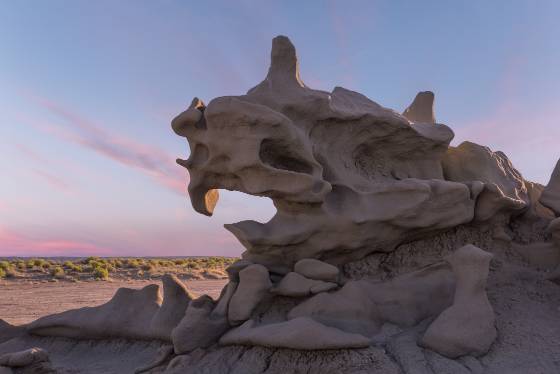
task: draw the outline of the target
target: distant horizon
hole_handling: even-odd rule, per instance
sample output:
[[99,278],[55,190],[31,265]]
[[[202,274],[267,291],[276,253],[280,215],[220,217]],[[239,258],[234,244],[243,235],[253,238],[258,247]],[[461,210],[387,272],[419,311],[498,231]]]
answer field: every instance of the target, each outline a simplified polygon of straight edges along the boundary
[[192,208],[187,194],[188,174],[174,159],[189,157],[187,142],[172,133],[169,122],[197,96],[207,103],[218,96],[242,94],[266,77],[272,37],[286,34],[297,48],[303,81],[310,87],[328,91],[338,85],[359,92],[386,107],[402,112],[419,91],[435,91],[435,114],[438,122],[448,125],[456,133],[452,145],[468,140],[504,152],[525,178],[545,185],[559,156],[560,49],[558,44],[560,2],[543,0],[537,3],[519,0],[506,3],[478,1],[455,3],[429,1],[409,4],[388,1],[320,2],[215,2],[211,4],[155,3],[147,1],[94,2],[53,0],[48,2],[5,2],[0,5],[0,43],[3,53],[0,63],[0,168],[4,177],[0,189],[0,257],[162,257],[239,256],[245,248],[222,224],[251,219],[266,223],[276,212],[271,200],[223,190],[213,218],[197,214]]

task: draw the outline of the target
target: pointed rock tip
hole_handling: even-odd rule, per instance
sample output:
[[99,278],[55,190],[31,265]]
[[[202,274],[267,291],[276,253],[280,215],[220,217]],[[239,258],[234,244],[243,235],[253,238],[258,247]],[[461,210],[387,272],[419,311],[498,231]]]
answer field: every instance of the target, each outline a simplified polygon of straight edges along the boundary
[[419,123],[435,123],[435,117],[433,108],[434,104],[435,94],[431,91],[420,91],[416,96],[414,100],[410,105],[403,113],[403,116],[412,122]]
[[285,77],[286,75],[294,77],[300,83],[298,61],[295,47],[287,36],[277,36],[272,40],[271,59],[271,63],[268,75],[269,79],[277,75],[281,75]]

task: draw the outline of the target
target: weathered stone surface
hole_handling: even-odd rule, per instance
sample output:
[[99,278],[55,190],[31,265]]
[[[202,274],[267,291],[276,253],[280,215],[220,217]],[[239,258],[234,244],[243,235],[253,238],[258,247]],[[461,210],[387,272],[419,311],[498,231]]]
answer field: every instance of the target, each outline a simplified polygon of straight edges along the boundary
[[190,173],[189,193],[194,210],[210,216],[216,203],[219,188],[272,198],[278,213],[265,225],[251,220],[225,225],[247,249],[243,258],[269,267],[283,265],[289,267],[302,258],[317,258],[338,264],[377,251],[391,251],[408,237],[452,227],[472,220],[477,193],[467,185],[443,180],[441,161],[454,134],[447,126],[418,122],[412,123],[405,117],[372,101],[360,94],[337,86],[331,93],[308,88],[300,78],[295,48],[287,37],[279,36],[273,40],[270,69],[264,81],[243,95],[216,98],[206,106],[196,98],[188,109],[173,120],[172,126],[176,133],[187,138],[192,151],[188,160],[178,160]]
[[169,341],[171,340],[171,331],[177,326],[184,316],[187,308],[190,302],[193,298],[186,286],[174,275],[166,274],[162,277],[163,287],[163,301],[160,308],[157,311],[151,321],[150,328],[152,336],[158,338]]
[[489,270],[489,266],[492,255],[472,245],[468,245],[460,248],[445,259],[452,267],[457,280],[453,305],[441,313],[428,328],[422,339],[423,345],[447,357],[454,358],[467,355],[478,356],[485,354],[497,336],[494,312],[488,300],[485,288]]
[[233,295],[229,304],[228,317],[231,324],[238,324],[250,318],[252,311],[269,291],[272,286],[269,276],[268,270],[263,266],[258,264],[254,264],[247,267],[239,272],[239,284]]
[[228,274],[229,279],[234,282],[239,282],[239,272],[248,266],[254,264],[250,261],[241,259],[232,264],[225,269]]
[[339,270],[337,267],[319,260],[313,259],[302,259],[297,262],[294,266],[294,271],[310,279],[319,280],[330,282],[337,282],[339,275]]
[[159,309],[162,301],[158,285],[149,285],[140,290],[124,288],[118,289],[113,298],[105,304],[95,307],[87,307],[68,311],[40,318],[27,326],[27,331],[36,335],[65,337],[83,339],[116,337],[138,339],[154,339],[149,327],[154,316]]
[[0,320],[0,343],[11,339],[15,337],[20,336],[26,333],[26,330],[24,326],[14,326],[1,319]]
[[412,122],[417,123],[422,123],[435,124],[436,121],[433,108],[434,104],[434,93],[430,91],[424,91],[417,94],[414,100],[408,108],[403,112],[403,116]]
[[49,357],[48,352],[40,348],[32,348],[27,350],[11,353],[0,355],[0,366],[3,366],[17,368],[28,366],[36,363],[49,361]]
[[337,292],[319,294],[300,304],[289,312],[288,318],[294,318],[308,316],[326,325],[335,327],[345,331],[359,333],[370,336],[378,332],[383,322],[389,322],[399,326],[411,327],[423,320],[437,315],[452,303],[455,284],[453,274],[447,264],[439,263],[417,271],[399,276],[387,282],[376,282],[365,280],[348,282]]
[[560,160],[558,160],[549,181],[547,185],[543,191],[540,198],[540,202],[545,206],[553,211],[557,217],[560,217]]
[[484,183],[484,188],[478,197],[475,209],[475,219],[479,221],[486,221],[501,212],[510,213],[523,210],[528,206],[529,198],[524,181],[521,175],[513,166],[508,158],[501,152],[493,152],[489,148],[470,142],[463,142],[457,147],[450,147],[443,160],[444,179],[457,182],[466,182],[479,181]]
[[255,326],[254,320],[248,320],[244,324],[229,331],[220,340],[220,344],[225,345],[239,344],[242,345],[256,345],[268,347],[274,347],[307,350],[336,349],[351,348],[363,348],[369,345],[369,339],[361,335],[352,333],[348,333],[335,328],[325,326],[317,322],[310,318],[300,317],[289,321],[259,326]]
[[278,285],[271,290],[272,293],[279,295],[293,297],[300,297],[327,291],[331,290],[339,286],[335,283],[309,279],[295,272],[290,272],[282,279]]
[[215,305],[214,301],[208,295],[204,295],[192,301],[191,301],[183,318],[179,324],[172,332],[172,339],[175,353],[178,354],[189,352],[198,348],[205,348],[215,343],[227,330],[230,326],[225,315],[211,315]]

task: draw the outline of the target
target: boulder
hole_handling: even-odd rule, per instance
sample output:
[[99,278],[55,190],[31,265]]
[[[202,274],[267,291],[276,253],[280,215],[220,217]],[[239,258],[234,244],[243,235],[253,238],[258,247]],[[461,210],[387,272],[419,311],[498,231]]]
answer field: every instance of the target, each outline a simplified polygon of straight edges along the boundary
[[233,295],[229,304],[228,314],[228,318],[231,324],[235,325],[249,319],[253,310],[268,293],[272,285],[267,268],[259,264],[253,264],[245,268],[239,272],[239,284]]
[[542,193],[540,198],[540,202],[545,206],[553,211],[556,217],[560,217],[560,161],[559,159],[552,173],[549,181],[547,185],[544,189]]
[[294,297],[300,297],[327,291],[334,289],[339,286],[335,283],[309,279],[295,272],[290,272],[282,279],[278,285],[271,290],[272,293],[283,296]]
[[436,121],[433,108],[434,104],[434,93],[430,91],[424,91],[417,94],[413,102],[407,107],[402,115],[412,122],[418,123],[422,123],[435,124]]
[[47,336],[55,336],[82,339],[111,338],[154,339],[150,327],[152,320],[160,308],[162,300],[158,285],[148,285],[140,290],[125,288],[119,288],[111,300],[103,305],[70,310],[64,312],[43,317],[27,325],[27,331],[32,334]]
[[150,323],[151,335],[156,338],[169,341],[171,340],[171,332],[179,323],[184,316],[188,306],[193,297],[186,287],[175,275],[166,274],[162,277],[163,289],[163,301],[160,308],[156,312]]
[[294,271],[299,274],[307,278],[315,280],[320,280],[330,282],[337,282],[339,275],[339,270],[337,267],[319,260],[309,258],[300,260],[294,265]]
[[257,326],[253,320],[248,320],[242,325],[231,330],[224,335],[220,340],[220,345],[255,345],[268,347],[298,349],[301,350],[315,350],[334,349],[357,348],[367,347],[371,343],[369,339],[362,335],[345,332],[335,328],[329,327],[317,322],[310,318],[300,317],[289,321]]
[[429,326],[421,340],[421,344],[449,358],[454,358],[467,355],[476,356],[486,354],[497,336],[494,312],[488,300],[485,289],[492,255],[472,245],[466,245],[445,258],[452,268],[457,280],[453,305],[442,312]]

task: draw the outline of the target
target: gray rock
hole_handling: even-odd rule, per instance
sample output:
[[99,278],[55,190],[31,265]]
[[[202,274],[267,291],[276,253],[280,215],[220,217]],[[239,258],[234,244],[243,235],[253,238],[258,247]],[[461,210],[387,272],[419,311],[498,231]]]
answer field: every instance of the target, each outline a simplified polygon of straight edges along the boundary
[[162,301],[158,285],[149,285],[139,290],[124,288],[120,288],[109,302],[99,306],[81,308],[43,317],[27,325],[27,332],[37,335],[65,337],[81,339],[110,338],[153,339],[150,327],[152,320],[159,309]]
[[402,115],[412,122],[419,123],[435,124],[436,121],[434,113],[434,93],[430,91],[424,91],[417,94],[413,102],[407,107]]
[[175,275],[166,274],[162,277],[163,287],[163,301],[160,308],[157,311],[151,321],[150,327],[152,336],[164,340],[171,341],[171,332],[179,323],[182,319],[189,304],[193,297],[186,287]]
[[216,303],[208,296],[204,295],[190,302],[184,317],[176,328],[172,332],[172,338],[175,354],[181,354],[192,351],[199,348],[205,348],[210,346],[216,342],[230,327],[226,316],[220,315],[212,315],[212,311]]
[[319,260],[313,259],[302,259],[297,262],[294,266],[294,271],[299,274],[310,279],[337,283],[339,275],[339,270],[337,267]]
[[555,213],[556,217],[560,217],[560,160],[558,160],[548,183],[541,195],[540,200],[542,204],[550,209]]
[[447,357],[454,358],[467,355],[480,356],[487,352],[497,336],[494,313],[486,294],[485,288],[489,270],[489,266],[492,255],[472,245],[466,245],[445,258],[452,266],[457,282],[453,305],[441,313],[430,325],[422,338],[421,343],[425,346]]
[[328,291],[338,287],[339,286],[335,283],[309,279],[295,272],[290,272],[285,276],[275,288],[271,289],[272,293],[279,295],[291,297],[301,297]]
[[233,295],[229,304],[228,314],[228,318],[231,324],[235,325],[247,320],[251,317],[251,314],[254,309],[268,292],[272,286],[269,276],[268,270],[263,266],[256,263],[245,268],[239,272],[239,284]]
[[325,326],[308,317],[301,317],[289,321],[264,325],[260,326],[255,326],[254,320],[248,320],[244,324],[229,331],[220,340],[220,344],[225,345],[256,345],[270,347],[311,350],[354,348],[363,348],[369,346],[370,340],[362,335],[344,332],[335,328]]

